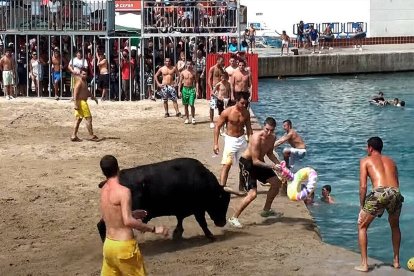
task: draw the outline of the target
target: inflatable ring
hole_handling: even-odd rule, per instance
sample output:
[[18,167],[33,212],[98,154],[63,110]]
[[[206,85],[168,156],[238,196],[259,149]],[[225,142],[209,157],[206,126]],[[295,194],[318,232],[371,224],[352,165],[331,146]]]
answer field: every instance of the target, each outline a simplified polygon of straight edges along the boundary
[[313,168],[307,167],[300,169],[300,170],[294,174],[293,180],[288,181],[287,190],[287,194],[289,199],[293,201],[298,201],[306,199],[315,189],[318,178],[316,171]]

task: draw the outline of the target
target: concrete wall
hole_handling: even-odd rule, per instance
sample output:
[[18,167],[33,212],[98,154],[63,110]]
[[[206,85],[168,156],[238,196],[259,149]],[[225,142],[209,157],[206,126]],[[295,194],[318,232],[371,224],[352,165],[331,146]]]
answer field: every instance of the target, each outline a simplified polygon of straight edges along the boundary
[[371,0],[370,7],[371,5],[371,14],[369,28],[371,37],[403,36],[414,36],[414,0]]
[[340,74],[355,73],[388,72],[414,70],[414,52],[406,53],[380,53],[340,55],[312,55],[277,57],[263,57],[259,58],[259,77],[295,76],[308,75]]

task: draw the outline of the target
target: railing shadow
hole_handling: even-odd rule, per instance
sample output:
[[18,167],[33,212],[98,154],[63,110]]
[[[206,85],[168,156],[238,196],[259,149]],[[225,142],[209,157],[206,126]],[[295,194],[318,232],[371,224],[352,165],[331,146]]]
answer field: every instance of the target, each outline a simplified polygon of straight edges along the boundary
[[240,232],[224,229],[223,234],[215,235],[215,241],[211,241],[203,235],[188,238],[184,238],[177,240],[167,239],[169,240],[160,239],[148,241],[139,244],[140,248],[145,256],[152,256],[164,253],[174,252],[191,248],[203,246],[213,243],[217,243],[233,239],[237,237],[246,236],[250,234],[244,232]]

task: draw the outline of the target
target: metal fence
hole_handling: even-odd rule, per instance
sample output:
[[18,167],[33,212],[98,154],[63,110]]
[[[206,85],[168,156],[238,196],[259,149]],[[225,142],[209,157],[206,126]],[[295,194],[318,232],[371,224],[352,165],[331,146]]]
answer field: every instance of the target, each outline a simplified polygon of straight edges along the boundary
[[[239,23],[239,3],[234,0],[226,1],[156,1],[142,0],[140,5],[144,8],[141,14],[141,33],[130,37],[110,35],[106,33],[95,32],[89,23],[88,32],[76,29],[62,33],[55,32],[54,29],[64,28],[80,18],[74,15],[69,21],[52,17],[54,24],[41,28],[23,32],[5,31],[0,37],[0,52],[4,53],[7,47],[13,52],[12,57],[15,61],[17,74],[15,94],[26,96],[49,97],[73,97],[73,82],[71,74],[71,64],[76,60],[78,51],[89,72],[89,83],[92,93],[99,97],[105,95],[104,99],[119,100],[137,100],[149,98],[154,99],[159,89],[154,78],[157,72],[164,64],[165,57],[169,57],[179,72],[183,69],[185,61],[193,60],[196,73],[197,84],[201,97],[206,98],[206,84],[207,80],[206,63],[207,53],[233,53],[237,58],[244,59],[243,52],[247,51],[246,45],[242,46]],[[95,13],[101,21],[99,10],[108,16],[109,3],[113,6],[113,1],[94,1],[96,8]],[[12,1],[7,4],[10,9],[6,9],[9,15],[6,27],[16,26],[17,20],[9,19],[12,11],[23,5],[20,1]],[[47,9],[48,5],[43,4],[39,13],[43,20],[51,19]],[[107,69],[106,76],[109,80],[108,88],[102,89],[102,70]],[[79,5],[80,1],[60,0],[61,7],[75,2]],[[85,15],[82,7],[82,14],[79,8],[77,14],[88,17],[87,22],[91,22],[91,13]],[[54,66],[56,51],[61,61],[61,66]],[[106,66],[98,66],[99,60],[106,60]],[[61,80],[55,81],[54,73],[59,73]],[[108,27],[108,21],[114,21],[114,13],[112,19],[108,18],[104,26]],[[38,4],[44,2],[39,0],[32,0]],[[28,18],[23,16],[23,21]]]
[[229,32],[236,33],[237,31],[239,12],[238,14],[239,6],[236,0],[223,1],[153,1],[143,0],[143,33],[169,33],[176,31],[191,33],[216,32]]
[[113,0],[95,0],[91,1],[71,0],[10,0],[2,0],[0,3],[0,31],[19,31],[24,32],[28,31],[37,32],[51,31],[90,32],[109,32],[114,30],[115,5]]

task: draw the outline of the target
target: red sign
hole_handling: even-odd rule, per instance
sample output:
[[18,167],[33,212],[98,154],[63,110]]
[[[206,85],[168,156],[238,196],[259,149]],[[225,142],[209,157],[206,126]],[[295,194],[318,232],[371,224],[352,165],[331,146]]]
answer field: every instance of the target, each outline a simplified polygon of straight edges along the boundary
[[141,9],[141,1],[137,1],[129,0],[131,1],[125,0],[119,0],[115,1],[115,11],[119,12],[120,11],[140,11]]

